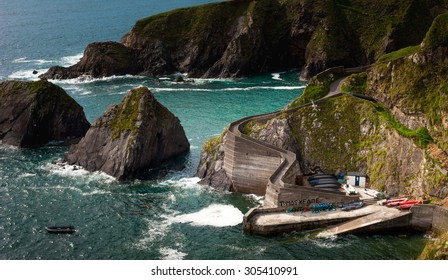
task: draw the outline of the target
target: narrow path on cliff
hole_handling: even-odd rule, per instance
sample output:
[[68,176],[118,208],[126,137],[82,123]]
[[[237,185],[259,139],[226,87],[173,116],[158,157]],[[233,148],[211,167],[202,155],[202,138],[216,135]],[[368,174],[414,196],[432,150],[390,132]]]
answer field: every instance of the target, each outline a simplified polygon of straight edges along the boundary
[[[291,181],[294,176],[290,175],[300,172],[300,168],[296,159],[297,155],[293,152],[282,149],[253,138],[243,133],[245,125],[251,121],[262,123],[266,123],[281,114],[292,113],[304,107],[313,106],[325,101],[326,99],[342,95],[341,90],[342,83],[347,77],[343,77],[331,83],[329,92],[326,96],[320,99],[297,107],[292,109],[247,117],[231,123],[228,129],[228,135],[227,139],[224,143],[225,153],[231,156],[224,156],[224,168],[227,174],[234,184],[235,189],[238,190],[237,182],[238,180],[238,164],[236,160],[238,156],[247,157],[248,153],[240,154],[247,146],[260,151],[260,154],[264,153],[281,159],[280,163],[277,168],[266,180],[267,189],[272,188],[279,189],[286,185],[296,185]],[[351,74],[366,71],[366,67],[350,68],[341,70],[339,66],[338,74]],[[363,96],[359,96],[352,94],[352,96],[365,99]]]
[[338,79],[334,81],[334,82],[330,84],[330,88],[329,93],[323,98],[328,98],[328,97],[336,95],[336,94],[341,93],[341,88],[343,83],[347,77],[343,77],[343,78]]

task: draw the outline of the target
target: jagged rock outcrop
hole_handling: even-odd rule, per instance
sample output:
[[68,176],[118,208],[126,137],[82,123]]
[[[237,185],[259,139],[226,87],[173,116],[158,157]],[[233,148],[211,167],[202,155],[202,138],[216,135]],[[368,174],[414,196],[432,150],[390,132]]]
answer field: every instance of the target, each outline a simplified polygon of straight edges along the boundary
[[131,48],[128,48],[117,42],[100,42],[89,44],[84,52],[82,59],[76,64],[67,68],[58,66],[52,67],[43,75],[41,75],[42,78],[63,79],[70,79],[82,76],[99,77],[131,74],[129,75],[137,74],[141,72],[135,51]]
[[197,177],[201,178],[200,184],[210,186],[215,189],[221,191],[233,191],[233,184],[229,177],[224,169],[224,142],[226,137],[226,133],[223,134],[215,138],[208,140],[204,143],[200,161],[196,175]]
[[189,143],[178,118],[173,115],[170,111],[157,101],[152,93],[146,87],[141,87],[130,92],[119,105],[111,105],[102,116],[95,121],[85,136],[77,145],[73,145],[65,158],[68,163],[82,166],[90,171],[102,171],[120,180],[132,179],[151,168],[156,167],[188,151]]
[[448,151],[448,107],[448,98],[444,90],[448,85],[446,74],[448,70],[448,41],[446,37],[448,30],[448,14],[444,14],[437,17],[420,46],[414,47],[413,52],[399,59],[386,63],[377,63],[373,68],[368,78],[367,87],[367,94],[375,98],[391,110],[395,118],[407,127],[414,129],[422,127],[427,129],[431,136],[442,150]]
[[[351,82],[345,85],[355,91],[360,90],[380,102],[376,103],[348,95],[344,95],[293,111],[285,111],[276,118],[264,123],[249,121],[243,129],[243,133],[257,139],[282,148],[295,151],[304,174],[312,173],[318,168],[325,172],[332,173],[337,169],[362,171],[368,174],[373,188],[393,194],[406,195],[430,200],[441,205],[448,203],[448,137],[447,133],[448,129],[448,102],[445,90],[448,86],[446,76],[448,69],[447,51],[448,13],[437,17],[420,46],[411,47],[388,54],[386,61],[382,58],[372,67],[370,72],[351,76]],[[296,104],[304,104],[316,98],[316,91],[321,90],[319,81],[326,82],[328,77],[317,78],[298,99]],[[219,139],[213,144],[216,148],[222,144]],[[206,148],[203,158],[210,158]],[[223,160],[226,154],[220,154],[219,161]],[[212,159],[207,166],[215,166]],[[208,170],[204,169],[202,173],[207,174]]]
[[41,77],[62,79],[89,75],[95,77],[129,74],[134,74],[155,76],[177,72],[188,73],[190,77],[238,77],[293,68],[302,68],[301,78],[307,79],[328,67],[343,65],[354,66],[371,63],[384,53],[421,42],[434,17],[446,9],[444,1],[403,0],[391,2],[353,1],[341,3],[331,0],[307,0],[303,1],[293,0],[283,1],[260,0],[256,1],[229,1],[176,10],[139,20],[128,34],[122,37],[121,43],[95,43],[88,46],[81,61],[76,65],[66,68],[55,66]]
[[84,136],[90,125],[86,118],[81,106],[73,99],[60,87],[44,80],[31,82],[17,81],[7,81],[0,84],[0,137],[1,143],[21,147],[35,147],[44,145],[51,141],[64,141],[68,143],[77,142],[80,138]]

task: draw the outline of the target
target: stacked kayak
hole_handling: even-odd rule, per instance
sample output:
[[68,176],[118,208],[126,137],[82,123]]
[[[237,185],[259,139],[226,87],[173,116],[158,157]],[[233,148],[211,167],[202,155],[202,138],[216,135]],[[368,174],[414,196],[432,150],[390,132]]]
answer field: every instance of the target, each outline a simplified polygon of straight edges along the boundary
[[418,200],[408,200],[397,206],[398,209],[403,210],[410,209],[413,205],[418,204],[422,204],[422,201]]
[[422,201],[420,200],[410,200],[407,198],[396,198],[398,199],[386,200],[382,204],[388,207],[396,207],[401,210],[403,210],[410,209],[413,205],[418,204],[422,204]]

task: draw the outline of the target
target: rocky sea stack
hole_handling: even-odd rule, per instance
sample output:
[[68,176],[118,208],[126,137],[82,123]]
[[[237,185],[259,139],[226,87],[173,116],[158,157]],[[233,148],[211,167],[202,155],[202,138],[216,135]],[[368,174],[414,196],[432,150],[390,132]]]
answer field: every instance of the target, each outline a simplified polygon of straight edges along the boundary
[[76,145],[72,146],[66,157],[68,163],[82,166],[90,171],[102,171],[120,180],[133,179],[150,168],[155,167],[184,153],[189,150],[189,143],[178,118],[173,115],[169,110],[159,103],[151,92],[145,87],[130,90],[130,92],[119,105],[111,105],[102,116],[94,122],[84,138]]
[[85,75],[100,77],[116,75],[133,74],[153,76],[171,74],[176,72],[187,73],[191,77],[213,78],[218,77],[238,77],[302,67],[301,77],[307,79],[329,67],[343,65],[347,67],[370,64],[385,53],[420,43],[434,18],[446,10],[446,2],[439,0],[432,1],[414,0],[382,1],[286,0],[279,1],[268,0],[255,1],[227,1],[171,11],[139,20],[128,34],[124,35],[120,42],[91,43],[86,49],[80,62],[67,68],[57,66],[53,67],[41,77],[61,79],[73,78]]
[[68,143],[77,142],[80,138],[84,136],[90,125],[86,118],[81,106],[73,99],[60,87],[44,80],[31,82],[17,81],[7,81],[0,84],[0,139],[1,143],[21,147],[34,147],[41,146],[51,141],[64,141]]

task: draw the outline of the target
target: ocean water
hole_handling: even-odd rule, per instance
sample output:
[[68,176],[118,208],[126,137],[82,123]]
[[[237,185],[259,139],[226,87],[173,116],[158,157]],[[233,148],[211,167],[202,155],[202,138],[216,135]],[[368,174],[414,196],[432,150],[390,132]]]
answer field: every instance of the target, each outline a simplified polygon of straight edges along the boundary
[[[82,105],[89,121],[93,121],[111,104],[119,102],[130,89],[141,85],[149,87],[155,94],[158,100],[179,117],[191,144],[191,150],[188,155],[159,169],[150,171],[148,179],[119,183],[106,174],[96,172],[92,173],[73,166],[60,166],[54,163],[68,151],[68,146],[53,144],[37,149],[20,149],[0,145],[0,259],[259,259],[414,259],[424,247],[425,239],[421,234],[357,236],[351,235],[341,238],[317,239],[314,232],[289,233],[273,237],[264,237],[242,233],[242,214],[262,202],[261,197],[231,193],[221,193],[197,184],[198,178],[194,177],[199,160],[202,145],[205,140],[221,133],[228,123],[245,116],[278,110],[302,92],[304,84],[298,81],[298,69],[241,79],[196,79],[191,84],[176,84],[172,82],[174,75],[162,77],[158,80],[142,77],[116,77],[92,80],[55,81]],[[71,65],[79,60],[86,45],[94,41],[119,40],[121,36],[131,29],[137,19],[175,8],[207,3],[214,1],[188,0],[158,1],[154,0],[106,1],[93,0],[67,1],[0,0],[0,80],[15,79],[32,80],[38,78],[31,71],[42,73],[52,65]],[[72,235],[49,235],[43,227],[54,224],[73,224],[77,231]]]

